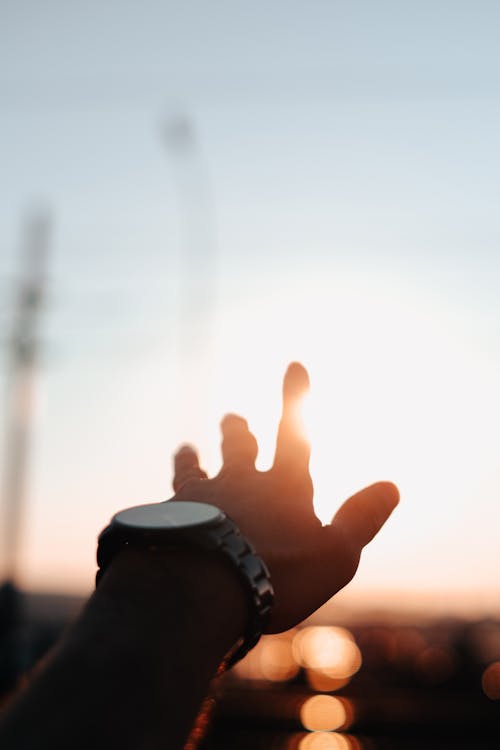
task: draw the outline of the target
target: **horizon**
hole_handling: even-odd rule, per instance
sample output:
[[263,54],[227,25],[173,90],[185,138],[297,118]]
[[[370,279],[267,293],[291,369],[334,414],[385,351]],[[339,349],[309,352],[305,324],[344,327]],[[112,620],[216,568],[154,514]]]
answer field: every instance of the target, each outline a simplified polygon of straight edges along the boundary
[[[30,1],[4,9],[0,37],[1,160],[4,167],[0,220],[1,338],[9,340],[25,218],[45,206],[52,225],[45,306],[39,320],[41,351],[36,373],[31,452],[18,571],[22,588],[85,587],[93,578],[96,535],[118,508],[169,497],[172,453],[180,442],[194,442],[209,473],[219,467],[219,420],[231,410],[247,418],[260,443],[259,468],[270,465],[280,404],[281,377],[289,360],[302,360],[310,372],[312,388],[307,415],[318,514],[324,522],[350,493],[378,479],[391,479],[400,487],[402,502],[378,538],[367,548],[351,591],[407,590],[416,597],[458,589],[500,601],[500,303],[500,220],[497,208],[500,112],[497,38],[500,10],[489,3],[382,3],[375,14],[369,2],[324,4],[276,3],[264,9],[224,1],[209,9],[197,1],[185,8],[146,2],[137,19],[117,3],[88,3],[84,12],[57,2],[46,9]],[[1,347],[0,391],[7,392],[8,350]],[[2,479],[5,471],[5,433],[0,436]]]

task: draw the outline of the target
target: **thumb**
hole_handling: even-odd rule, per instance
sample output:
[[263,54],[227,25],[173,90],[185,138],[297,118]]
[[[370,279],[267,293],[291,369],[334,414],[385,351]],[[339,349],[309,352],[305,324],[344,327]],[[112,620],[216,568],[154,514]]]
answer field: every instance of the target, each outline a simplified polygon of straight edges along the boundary
[[399,492],[397,487],[389,482],[378,482],[360,491],[344,502],[335,515],[330,526],[341,532],[345,539],[349,539],[351,543],[361,549],[370,542],[379,531],[389,517],[399,501]]

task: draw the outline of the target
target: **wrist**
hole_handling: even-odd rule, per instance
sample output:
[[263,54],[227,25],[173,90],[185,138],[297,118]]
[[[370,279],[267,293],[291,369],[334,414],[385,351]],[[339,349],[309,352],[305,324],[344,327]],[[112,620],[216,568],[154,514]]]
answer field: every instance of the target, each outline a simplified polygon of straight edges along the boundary
[[[96,583],[98,587],[111,562],[124,551],[133,549],[150,556],[151,561],[162,559],[165,564],[144,570],[136,565],[129,566],[130,575],[150,576],[153,571],[162,575],[169,574],[169,592],[177,587],[180,571],[185,571],[188,583],[177,590],[178,603],[189,618],[190,609],[205,605],[206,611],[212,613],[216,604],[213,593],[221,594],[223,603],[227,603],[227,593],[216,586],[206,589],[205,566],[211,563],[213,584],[224,567],[229,568],[239,581],[241,589],[246,594],[247,610],[245,634],[228,657],[227,665],[232,665],[246,654],[256,643],[267,626],[274,598],[274,594],[267,567],[231,519],[216,506],[194,501],[172,501],[131,507],[116,513],[107,527],[100,533],[98,541]],[[183,558],[184,562],[171,568],[172,561],[179,560],[182,553],[188,556]],[[198,612],[195,621],[202,623],[203,619]],[[185,593],[193,595],[186,600]],[[222,568],[215,563],[221,560]],[[192,568],[196,560],[199,566]],[[142,556],[134,560],[143,560]]]
[[196,550],[147,550],[130,546],[120,551],[109,565],[93,597],[95,607],[106,610],[107,616],[119,618],[121,628],[128,627],[137,637],[146,639],[145,647],[171,654],[173,638],[194,643],[213,654],[214,669],[225,655],[243,635],[248,617],[248,604],[240,582],[234,570],[223,560]]

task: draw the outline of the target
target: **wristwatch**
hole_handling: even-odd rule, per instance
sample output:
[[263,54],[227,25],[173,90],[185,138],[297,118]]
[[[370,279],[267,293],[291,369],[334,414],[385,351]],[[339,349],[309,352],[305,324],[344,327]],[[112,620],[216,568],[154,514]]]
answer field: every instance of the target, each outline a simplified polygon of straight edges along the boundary
[[249,621],[244,635],[228,655],[226,666],[230,667],[242,658],[259,640],[267,625],[274,600],[274,593],[268,569],[264,562],[256,553],[252,545],[241,533],[236,525],[225,513],[215,506],[198,502],[169,500],[164,502],[127,508],[115,514],[110,523],[100,534],[98,540],[96,586],[113,558],[122,548],[129,546],[140,547],[153,552],[158,549],[196,549],[218,557],[235,570],[244,589],[249,607]]

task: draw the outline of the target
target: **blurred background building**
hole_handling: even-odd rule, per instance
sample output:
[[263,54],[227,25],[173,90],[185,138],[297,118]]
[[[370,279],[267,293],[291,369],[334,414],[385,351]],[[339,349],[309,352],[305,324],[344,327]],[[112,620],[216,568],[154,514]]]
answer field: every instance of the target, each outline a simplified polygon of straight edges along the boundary
[[[271,460],[282,372],[290,359],[301,359],[311,372],[312,390],[308,414],[318,515],[326,522],[342,499],[364,484],[388,477],[400,485],[403,504],[365,555],[356,581],[318,616],[317,625],[350,627],[364,664],[345,690],[355,690],[373,653],[390,653],[385,663],[407,665],[413,680],[430,690],[416,664],[448,664],[445,693],[460,683],[492,709],[480,676],[499,656],[497,626],[500,586],[500,377],[500,274],[498,194],[500,104],[498,35],[500,8],[489,2],[274,2],[252,6],[241,2],[89,2],[81,4],[4,2],[0,10],[0,311],[2,419],[0,524],[2,532],[2,578],[31,596],[14,606],[12,589],[4,589],[9,633],[16,631],[25,664],[31,662],[92,587],[96,534],[118,507],[170,496],[171,454],[178,442],[194,441],[210,473],[219,466],[217,422],[227,410],[245,414],[261,444],[260,467]],[[390,623],[409,629],[414,658],[398,662],[401,637],[408,647],[407,631],[377,631]],[[312,739],[286,738],[305,747],[346,747],[332,735]],[[13,382],[32,392],[27,412],[15,405]],[[299,658],[288,679],[315,690]],[[26,451],[13,447],[14,424],[22,425]],[[268,679],[254,666],[252,686]],[[446,636],[435,624],[453,619]]]

